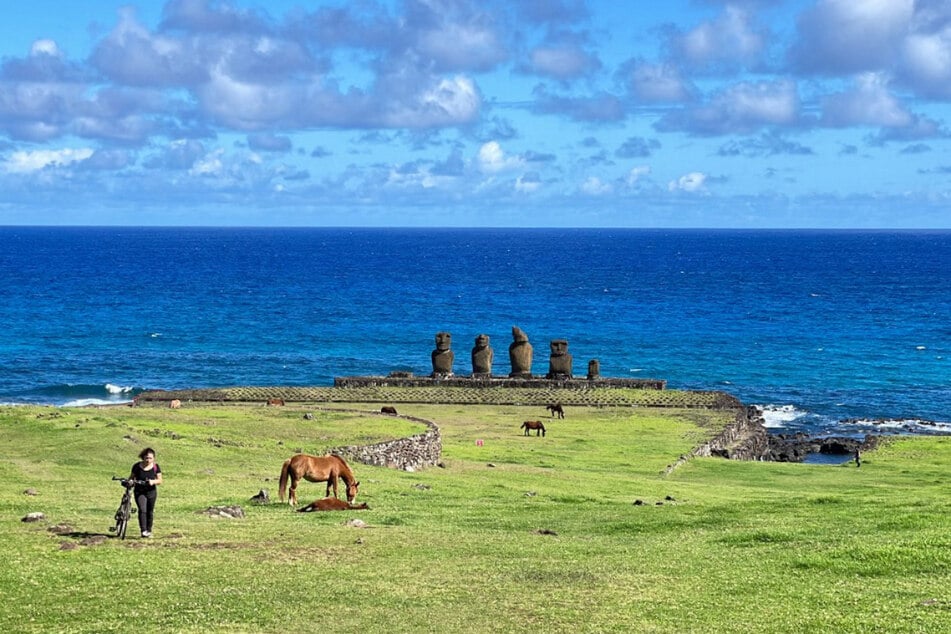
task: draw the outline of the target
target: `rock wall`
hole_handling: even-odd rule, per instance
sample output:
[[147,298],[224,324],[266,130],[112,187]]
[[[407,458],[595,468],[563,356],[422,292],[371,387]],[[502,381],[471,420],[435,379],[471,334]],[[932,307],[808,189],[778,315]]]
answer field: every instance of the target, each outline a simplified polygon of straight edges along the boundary
[[433,422],[419,418],[407,416],[400,416],[404,419],[424,424],[428,429],[423,433],[404,438],[363,446],[344,446],[331,449],[329,453],[335,453],[349,460],[371,465],[398,469],[406,471],[415,471],[438,464],[441,459],[441,436],[439,428]]
[[689,455],[681,455],[678,460],[666,468],[665,473],[669,473],[692,457],[719,457],[735,460],[768,460],[770,455],[768,435],[764,426],[761,411],[755,407],[736,408],[734,420],[712,439],[691,451]]
[[666,389],[666,380],[656,379],[594,378],[548,379],[542,376],[527,378],[452,376],[438,378],[399,374],[388,376],[368,376],[334,377],[335,388],[374,387],[426,387],[435,386],[458,387],[478,387],[541,388],[588,389],[601,387],[661,390]]
[[763,460],[768,458],[769,450],[769,441],[761,411],[757,408],[752,406],[738,409],[734,421],[709,442],[695,450],[695,455],[702,456],[716,456],[736,460]]

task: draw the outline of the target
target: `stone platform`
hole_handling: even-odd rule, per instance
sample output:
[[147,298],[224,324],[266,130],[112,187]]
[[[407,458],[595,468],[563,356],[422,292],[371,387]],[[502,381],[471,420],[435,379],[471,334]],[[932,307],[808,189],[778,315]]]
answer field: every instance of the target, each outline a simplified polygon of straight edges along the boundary
[[479,388],[563,389],[588,390],[600,388],[617,388],[659,390],[666,390],[666,380],[656,379],[640,379],[599,377],[595,379],[578,378],[550,379],[543,376],[534,376],[530,378],[490,377],[475,377],[456,375],[434,377],[428,376],[418,376],[401,373],[396,373],[386,376],[366,376],[334,377],[334,388],[393,387],[446,387]]

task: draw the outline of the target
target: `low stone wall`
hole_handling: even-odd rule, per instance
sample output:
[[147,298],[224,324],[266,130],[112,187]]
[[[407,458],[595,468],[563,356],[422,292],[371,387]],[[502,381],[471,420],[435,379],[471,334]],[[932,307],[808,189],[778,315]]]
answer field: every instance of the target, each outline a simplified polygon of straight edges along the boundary
[[763,460],[768,459],[769,451],[769,443],[768,436],[760,410],[754,407],[745,407],[738,409],[733,423],[729,425],[719,434],[708,442],[695,450],[694,455],[701,456],[716,456],[736,460]]
[[445,377],[413,376],[352,376],[352,377],[334,377],[334,388],[390,387],[434,387],[441,386],[450,387],[519,388],[552,388],[589,390],[593,388],[624,388],[658,390],[666,390],[666,380],[656,379],[603,378],[591,379],[581,378],[559,379],[548,379],[542,376],[527,378],[451,376]]
[[329,453],[335,453],[349,460],[375,466],[380,466],[408,471],[415,471],[438,464],[441,459],[441,435],[438,426],[433,422],[419,418],[401,415],[400,418],[423,424],[427,427],[427,431],[409,437],[363,446],[352,445],[333,448]]
[[665,473],[669,473],[693,457],[719,457],[735,460],[769,460],[770,451],[768,435],[764,426],[760,410],[754,407],[737,407],[734,420],[712,439],[692,450],[689,455],[681,455],[678,460],[666,468]]

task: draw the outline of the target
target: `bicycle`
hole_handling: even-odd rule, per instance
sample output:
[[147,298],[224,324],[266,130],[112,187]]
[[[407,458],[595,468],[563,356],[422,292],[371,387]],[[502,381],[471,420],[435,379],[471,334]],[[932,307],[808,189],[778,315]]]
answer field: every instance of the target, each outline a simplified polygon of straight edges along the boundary
[[109,528],[110,532],[114,532],[118,538],[125,540],[128,524],[132,516],[137,510],[132,503],[132,493],[133,487],[137,484],[145,484],[145,482],[131,479],[113,476],[112,481],[119,481],[125,489],[119,506],[114,517],[115,521],[115,525]]

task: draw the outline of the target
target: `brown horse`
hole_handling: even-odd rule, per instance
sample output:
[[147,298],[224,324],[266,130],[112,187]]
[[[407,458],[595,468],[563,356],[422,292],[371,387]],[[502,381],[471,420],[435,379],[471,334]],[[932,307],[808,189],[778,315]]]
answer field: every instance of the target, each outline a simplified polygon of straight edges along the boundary
[[329,496],[332,486],[335,498],[338,498],[337,483],[338,478],[343,479],[346,486],[347,502],[352,503],[358,492],[359,485],[350,467],[340,456],[330,455],[320,457],[304,454],[297,454],[283,463],[279,482],[279,500],[283,502],[287,483],[289,478],[290,484],[288,499],[290,505],[297,506],[296,489],[301,478],[312,482],[327,482],[326,496]]
[[333,497],[326,497],[317,500],[299,509],[298,512],[328,511],[343,510],[355,510],[370,509],[366,503],[356,504],[343,501]]
[[530,430],[536,430],[536,436],[540,435],[544,436],[546,434],[546,430],[544,424],[540,421],[524,421],[520,427],[520,429],[524,429],[524,435],[526,436],[530,435]]
[[557,414],[560,419],[564,419],[565,417],[564,409],[560,403],[550,404],[546,406],[546,409],[550,411],[552,418]]

